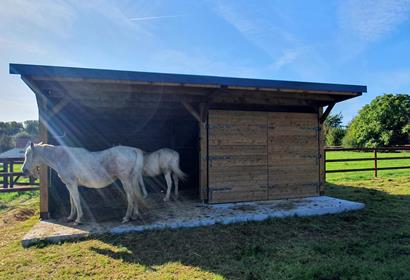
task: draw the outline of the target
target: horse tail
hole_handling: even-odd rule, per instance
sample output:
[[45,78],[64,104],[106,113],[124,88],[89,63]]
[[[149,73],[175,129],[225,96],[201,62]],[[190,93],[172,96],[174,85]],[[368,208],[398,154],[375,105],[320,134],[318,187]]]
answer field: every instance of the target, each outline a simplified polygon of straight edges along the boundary
[[180,157],[178,152],[175,152],[175,156],[172,163],[172,172],[176,175],[179,180],[184,181],[187,179],[188,175],[181,170],[179,166],[180,161]]
[[143,184],[142,178],[143,164],[143,156],[142,151],[138,149],[134,149],[135,155],[136,155],[135,160],[135,162],[132,171],[132,182],[136,199],[139,204],[145,206],[145,203],[142,197],[142,194],[141,187],[142,189],[141,180]]

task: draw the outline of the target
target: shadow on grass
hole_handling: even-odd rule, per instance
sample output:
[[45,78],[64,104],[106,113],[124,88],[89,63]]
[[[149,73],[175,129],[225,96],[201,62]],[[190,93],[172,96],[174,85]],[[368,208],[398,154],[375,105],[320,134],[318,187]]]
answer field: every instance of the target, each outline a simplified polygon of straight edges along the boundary
[[157,270],[162,265],[176,262],[184,265],[198,267],[204,270],[218,274],[229,279],[339,279],[352,277],[374,279],[397,279],[410,278],[410,199],[410,195],[391,195],[383,191],[363,187],[328,184],[326,195],[366,203],[366,209],[334,215],[298,218],[272,219],[262,222],[252,222],[244,224],[220,225],[202,228],[158,231],[120,235],[105,235],[95,238],[103,242],[115,246],[115,251],[103,246],[89,248],[93,252],[126,262],[145,266],[147,270]]

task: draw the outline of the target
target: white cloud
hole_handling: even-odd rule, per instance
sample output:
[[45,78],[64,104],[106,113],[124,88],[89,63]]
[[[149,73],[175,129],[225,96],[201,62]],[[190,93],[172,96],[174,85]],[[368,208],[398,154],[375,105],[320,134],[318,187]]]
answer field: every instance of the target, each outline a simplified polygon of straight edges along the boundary
[[300,55],[300,51],[294,50],[285,50],[281,56],[273,63],[272,68],[275,72],[279,70],[284,66],[291,63],[295,61],[296,58]]
[[389,71],[379,71],[370,76],[374,82],[374,87],[380,92],[377,94],[388,93],[405,93],[410,94],[408,90],[410,87],[410,68],[404,68],[400,69],[397,69]]
[[368,42],[372,42],[380,39],[392,32],[402,23],[409,19],[410,7],[410,0],[350,0],[341,2],[339,13],[340,21],[340,25],[343,30],[348,33],[352,33],[361,40]]
[[[324,80],[329,67],[319,51],[320,43],[316,42],[314,44],[304,42],[301,38],[291,31],[292,19],[284,10],[276,10],[275,6],[269,6],[269,14],[259,15],[260,11],[253,9],[248,10],[236,2],[221,1],[215,3],[213,9],[218,16],[224,20],[239,32],[245,40],[253,45],[258,50],[263,52],[267,56],[265,69],[259,69],[259,72],[269,73],[267,78],[276,78],[286,72],[286,79],[289,78],[289,73],[294,74],[296,79],[303,79]],[[265,78],[268,75],[264,74]]]
[[186,15],[163,15],[161,16],[154,16],[136,17],[130,18],[131,21],[138,21],[155,20],[160,19],[177,18],[183,17]]
[[65,2],[61,1],[41,1],[19,0],[2,0],[0,6],[0,26],[2,33],[8,30],[12,29],[16,31],[31,30],[39,30],[51,32],[55,35],[62,37],[68,36],[72,24],[75,18],[75,14],[73,8]]
[[[227,76],[240,77],[257,77],[261,74],[255,69],[241,65],[241,60],[221,62],[205,56],[199,52],[184,52],[173,49],[165,49],[167,50],[158,51],[152,59],[149,65],[154,65],[163,72],[176,73],[181,73],[205,75]],[[155,69],[148,71],[156,71]]]

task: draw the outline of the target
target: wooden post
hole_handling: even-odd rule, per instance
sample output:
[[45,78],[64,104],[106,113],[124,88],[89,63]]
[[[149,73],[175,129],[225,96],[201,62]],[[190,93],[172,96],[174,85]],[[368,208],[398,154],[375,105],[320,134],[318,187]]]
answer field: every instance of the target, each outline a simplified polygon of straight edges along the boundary
[[323,107],[319,107],[318,118],[318,145],[319,153],[318,151],[319,163],[319,195],[324,195],[325,177],[326,176],[325,169],[325,150],[324,152],[325,140],[323,130],[323,122],[322,124],[321,120],[323,117]]
[[14,186],[14,175],[13,177],[14,167],[13,160],[11,160],[10,163],[10,168],[9,166],[10,172],[10,188],[13,188]]
[[[9,186],[9,177],[8,175],[4,175],[3,178],[4,181],[3,186],[4,188],[8,188]],[[5,162],[4,163],[4,169],[6,173],[8,173],[9,167],[7,166],[9,166],[7,161]]]
[[323,155],[323,162],[324,162],[323,167],[324,171],[323,169],[324,182],[326,182],[326,151],[324,148]]
[[[47,99],[42,91],[33,83],[31,79],[26,76],[22,75],[21,78],[30,88],[35,94],[39,110],[39,134],[40,140],[44,143],[48,143],[48,126],[47,122],[48,116],[48,103]],[[40,184],[40,219],[49,219],[49,206],[48,195],[49,197],[48,188],[49,183],[48,180],[48,167],[44,165],[41,165],[39,174]]]
[[200,116],[201,120],[199,123],[199,140],[200,144],[199,167],[199,185],[200,199],[204,201],[208,199],[208,116],[208,105],[205,103],[200,103]]
[[377,178],[377,149],[374,149],[374,177]]
[[[48,189],[49,182],[48,181],[48,167],[45,165],[41,165],[39,174],[40,184],[40,219],[49,219],[49,202],[48,198],[49,194]],[[44,143],[48,143],[48,136],[47,123],[45,117],[47,113],[47,99],[41,96],[37,96],[39,107],[39,132],[40,140]]]

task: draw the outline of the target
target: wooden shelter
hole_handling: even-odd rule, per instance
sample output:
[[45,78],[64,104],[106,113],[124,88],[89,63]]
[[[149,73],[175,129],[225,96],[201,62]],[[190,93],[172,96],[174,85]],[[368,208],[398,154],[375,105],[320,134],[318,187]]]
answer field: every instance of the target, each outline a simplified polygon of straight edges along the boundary
[[[10,74],[19,74],[36,95],[41,125],[41,141],[52,144],[84,147],[91,150],[98,150],[121,144],[136,147],[149,151],[164,147],[175,149],[181,154],[182,169],[189,175],[189,180],[182,186],[182,190],[191,194],[191,198],[210,203],[263,200],[323,195],[324,176],[323,171],[323,141],[321,125],[335,103],[361,95],[367,89],[363,86],[220,77],[107,70],[46,66],[10,64]],[[68,201],[67,192],[55,173],[43,168],[41,174],[41,217],[57,216],[66,212]],[[83,200],[92,199],[90,193],[97,190],[82,189]],[[114,195],[116,188],[109,187],[102,191]],[[103,201],[100,205],[95,203],[96,207],[102,207],[108,203]]]

